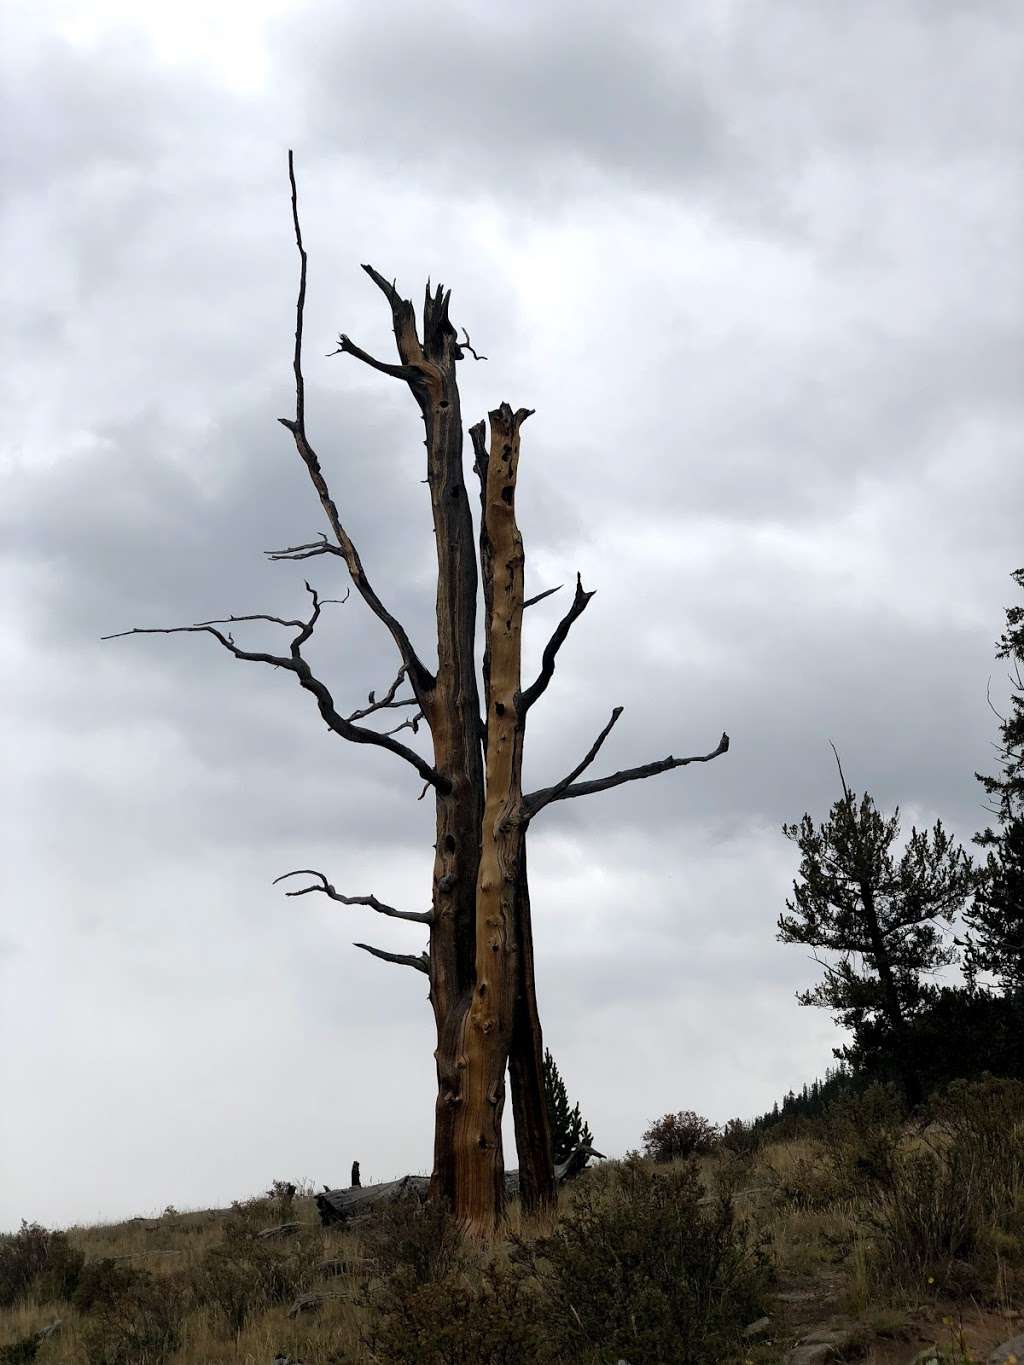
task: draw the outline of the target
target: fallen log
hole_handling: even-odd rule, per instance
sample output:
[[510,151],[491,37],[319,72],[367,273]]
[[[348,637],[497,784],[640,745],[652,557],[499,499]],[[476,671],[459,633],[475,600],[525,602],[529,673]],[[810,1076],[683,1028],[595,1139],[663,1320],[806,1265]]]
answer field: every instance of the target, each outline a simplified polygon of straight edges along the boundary
[[[336,1189],[325,1188],[324,1192],[316,1195],[315,1199],[321,1223],[325,1226],[366,1216],[376,1208],[407,1198],[423,1203],[427,1199],[430,1181],[428,1176],[407,1175],[398,1180],[366,1186],[354,1186]],[[555,1164],[554,1170],[556,1186],[576,1178],[585,1170],[591,1157],[603,1158],[603,1154],[590,1147],[581,1145],[572,1152],[566,1161]],[[505,1190],[507,1199],[517,1198],[519,1191],[519,1171],[515,1170],[505,1173]]]
[[260,1230],[256,1235],[260,1239],[265,1239],[273,1237],[286,1237],[293,1236],[303,1228],[315,1225],[307,1220],[287,1222]]

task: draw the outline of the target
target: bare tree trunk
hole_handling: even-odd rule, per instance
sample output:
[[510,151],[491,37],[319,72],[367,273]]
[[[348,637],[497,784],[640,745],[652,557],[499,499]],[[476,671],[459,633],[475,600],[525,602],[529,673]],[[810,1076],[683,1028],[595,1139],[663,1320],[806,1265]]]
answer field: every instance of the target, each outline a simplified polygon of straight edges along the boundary
[[501,1124],[519,978],[516,901],[523,829],[521,772],[525,716],[521,707],[521,650],[524,568],[522,541],[515,517],[515,492],[519,450],[519,430],[530,411],[502,406],[490,412],[491,446],[482,475],[484,486],[483,530],[490,587],[485,635],[487,644],[485,801],[476,908],[476,972],[472,996],[455,1029],[458,1060],[463,1076],[462,1102],[455,1120],[455,1159],[458,1170],[455,1214],[468,1230],[485,1236],[494,1230],[502,1214],[505,1195]]
[[543,1080],[543,1037],[536,995],[531,915],[526,852],[526,838],[524,833],[517,876],[516,921],[519,961],[519,977],[513,1034],[509,1058],[509,1069],[517,1151],[519,1156],[520,1196],[524,1209],[531,1211],[553,1204],[556,1198],[552,1137]]
[[[295,561],[333,554],[345,561],[354,589],[392,638],[402,665],[387,693],[345,716],[303,652],[328,602],[307,582],[312,605],[308,619],[290,620],[268,614],[233,616],[176,627],[136,627],[116,635],[205,633],[237,659],[270,665],[309,693],[329,731],[340,739],[386,751],[411,766],[436,798],[436,836],[431,909],[427,912],[399,910],[370,895],[338,893],[323,872],[307,869],[285,872],[276,881],[303,875],[314,881],[286,895],[321,893],[340,903],[430,927],[429,954],[404,954],[358,943],[376,958],[428,973],[437,1035],[435,1137],[430,1195],[448,1200],[465,1227],[486,1234],[498,1225],[505,1197],[501,1129],[506,1070],[511,1069],[524,1198],[535,1205],[553,1198],[552,1157],[543,1087],[542,1043],[536,999],[524,839],[527,825],[543,808],[687,765],[712,761],[729,749],[726,734],[710,754],[668,758],[581,782],[622,710],[618,707],[582,761],[557,784],[523,796],[521,774],[526,715],[551,682],[557,653],[590,599],[577,574],[576,596],[544,649],[540,674],[522,691],[523,550],[514,507],[520,427],[530,411],[503,406],[491,412],[491,450],[485,450],[483,424],[472,429],[482,487],[481,559],[485,607],[484,718],[481,713],[475,654],[477,575],[473,521],[463,475],[461,413],[455,366],[473,346],[459,342],[448,315],[449,293],[426,288],[421,342],[412,303],[370,265],[362,267],[390,303],[400,364],[382,362],[341,334],[335,354],[348,355],[408,385],[424,418],[427,471],[437,555],[437,673],[423,663],[406,629],[377,595],[339,512],[306,426],[302,349],[308,261],[302,238],[292,152],[288,152],[292,216],[300,266],[293,353],[295,412],[278,420],[291,434],[324,511],[331,536],[269,552],[270,559]],[[245,649],[219,627],[257,621],[295,630],[286,653]],[[394,735],[423,717],[432,733],[434,764]],[[391,707],[418,706],[416,716],[387,732],[359,723]],[[413,695],[395,699],[404,678]]]

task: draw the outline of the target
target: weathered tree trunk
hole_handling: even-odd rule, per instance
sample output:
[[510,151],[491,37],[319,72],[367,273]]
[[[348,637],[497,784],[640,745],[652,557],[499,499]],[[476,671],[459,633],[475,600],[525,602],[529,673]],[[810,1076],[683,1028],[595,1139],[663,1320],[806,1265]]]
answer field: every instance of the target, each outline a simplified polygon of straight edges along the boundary
[[500,1220],[505,1194],[501,1124],[519,978],[516,902],[523,824],[521,781],[524,719],[521,703],[521,646],[524,569],[522,539],[515,519],[515,496],[519,451],[519,431],[530,410],[502,406],[490,412],[491,444],[485,467],[483,529],[490,586],[485,632],[487,653],[485,799],[476,906],[476,971],[471,1000],[457,1022],[454,1039],[463,1080],[460,1107],[455,1120],[455,1158],[458,1169],[456,1215],[469,1231],[487,1236]]
[[[483,718],[475,655],[477,575],[473,520],[463,474],[461,412],[455,366],[473,346],[459,342],[448,315],[449,293],[427,286],[419,339],[414,308],[372,265],[363,267],[390,304],[400,364],[379,361],[341,334],[336,350],[408,385],[422,413],[437,560],[437,674],[418,655],[409,634],[372,587],[356,547],[345,528],[306,426],[302,350],[308,261],[302,238],[293,157],[289,154],[292,217],[300,264],[292,365],[295,384],[295,417],[282,417],[319,498],[332,536],[268,552],[272,560],[296,561],[332,554],[344,559],[354,588],[393,640],[402,665],[389,691],[346,717],[302,650],[315,631],[325,601],[307,581],[312,613],[303,622],[266,614],[205,620],[186,627],[136,627],[117,635],[205,632],[237,659],[273,666],[312,696],[329,732],[351,743],[384,749],[412,767],[436,798],[436,839],[430,912],[402,911],[370,895],[338,893],[323,872],[308,869],[283,873],[277,882],[304,874],[314,883],[285,893],[292,897],[319,891],[335,901],[430,927],[429,954],[404,954],[358,943],[377,958],[428,972],[437,1037],[434,1163],[428,1187],[432,1196],[446,1199],[464,1226],[484,1234],[497,1226],[505,1196],[501,1135],[506,1070],[511,1069],[524,1198],[532,1205],[553,1197],[552,1157],[543,1087],[542,1045],[533,971],[532,936],[524,843],[527,824],[545,807],[691,764],[711,761],[729,749],[726,734],[710,754],[666,758],[581,783],[622,710],[618,707],[583,759],[559,783],[523,797],[521,775],[526,715],[553,677],[556,655],[593,594],[584,591],[578,574],[574,600],[545,646],[539,676],[521,690],[520,651],[523,607],[523,551],[514,508],[520,426],[530,412],[502,406],[491,412],[491,450],[485,448],[482,425],[473,429],[482,488],[481,558],[486,619]],[[237,622],[265,622],[296,630],[285,653],[248,650],[219,628]],[[415,730],[421,714],[432,735],[434,765],[394,735],[408,724]],[[386,732],[360,722],[393,706],[418,706],[416,717]],[[414,694],[395,700],[404,678]]]
[[[543,1041],[536,994],[525,832],[523,828],[516,876],[515,937],[518,962],[513,1030],[509,1056],[509,1071],[519,1168],[518,1191],[524,1207],[530,1211],[556,1201],[552,1143],[543,1078]],[[494,548],[488,528],[487,506],[489,457],[486,444],[485,424],[481,421],[470,428],[481,495],[480,559],[485,621],[491,620],[494,598]],[[485,631],[482,672],[485,696],[491,696],[491,646],[489,634]],[[520,698],[517,706],[521,728],[525,734],[525,709]]]
[[519,1193],[524,1210],[531,1211],[552,1204],[556,1198],[552,1137],[543,1080],[543,1037],[536,995],[531,915],[526,852],[525,831],[521,843],[516,888],[516,922],[519,974],[512,1042],[509,1057],[509,1070],[520,1178]]
[[473,520],[464,479],[461,411],[455,362],[463,356],[448,314],[449,295],[440,287],[424,296],[422,345],[418,337],[413,307],[375,270],[365,267],[390,302],[401,367],[389,367],[407,382],[421,410],[425,428],[428,485],[431,500],[438,569],[436,608],[438,663],[436,677],[420,702],[433,739],[434,765],[444,783],[435,789],[436,820],[429,958],[430,998],[435,1017],[437,1083],[432,1193],[461,1210],[464,1204],[453,1133],[463,1099],[455,1022],[467,1009],[473,982],[476,905],[484,790],[475,641],[478,581]]

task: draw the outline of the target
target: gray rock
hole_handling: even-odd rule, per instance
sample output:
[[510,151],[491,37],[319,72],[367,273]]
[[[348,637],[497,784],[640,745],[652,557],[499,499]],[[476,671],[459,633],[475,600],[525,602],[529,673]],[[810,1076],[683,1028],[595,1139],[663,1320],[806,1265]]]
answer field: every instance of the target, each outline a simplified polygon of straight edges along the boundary
[[1013,1362],[1019,1362],[1024,1365],[1024,1332],[1015,1336],[998,1347],[989,1355],[987,1365],[1013,1365]]
[[852,1336],[849,1331],[839,1328],[824,1328],[813,1332],[799,1342],[785,1357],[785,1365],[822,1365],[826,1362],[840,1358],[843,1352],[852,1342]]
[[771,1318],[764,1316],[747,1325],[743,1330],[741,1334],[743,1338],[747,1339],[762,1335],[771,1327]]

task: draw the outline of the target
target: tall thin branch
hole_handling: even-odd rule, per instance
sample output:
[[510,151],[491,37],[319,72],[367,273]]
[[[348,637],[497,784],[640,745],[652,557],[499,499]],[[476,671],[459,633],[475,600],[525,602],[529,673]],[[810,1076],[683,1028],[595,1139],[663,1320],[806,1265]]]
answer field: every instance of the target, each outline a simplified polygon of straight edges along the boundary
[[558,624],[543,651],[540,671],[536,679],[522,694],[520,706],[523,714],[527,712],[546,689],[553,675],[556,657],[573,623],[583,612],[594,595],[593,591],[587,592],[582,589],[581,575],[577,574],[576,589],[573,601],[568,610]]
[[288,161],[293,223],[300,260],[300,279],[296,309],[295,345],[293,359],[296,399],[295,419],[279,418],[280,423],[292,433],[299,455],[307,469],[356,588],[366,603],[392,635],[421,706],[434,685],[434,676],[420,660],[404,627],[385,607],[369,582],[357,550],[344,527],[323,473],[318,456],[308,440],[305,427],[305,396],[302,366],[302,348],[307,272],[307,255],[303,245],[299,215],[293,153],[289,151]]

